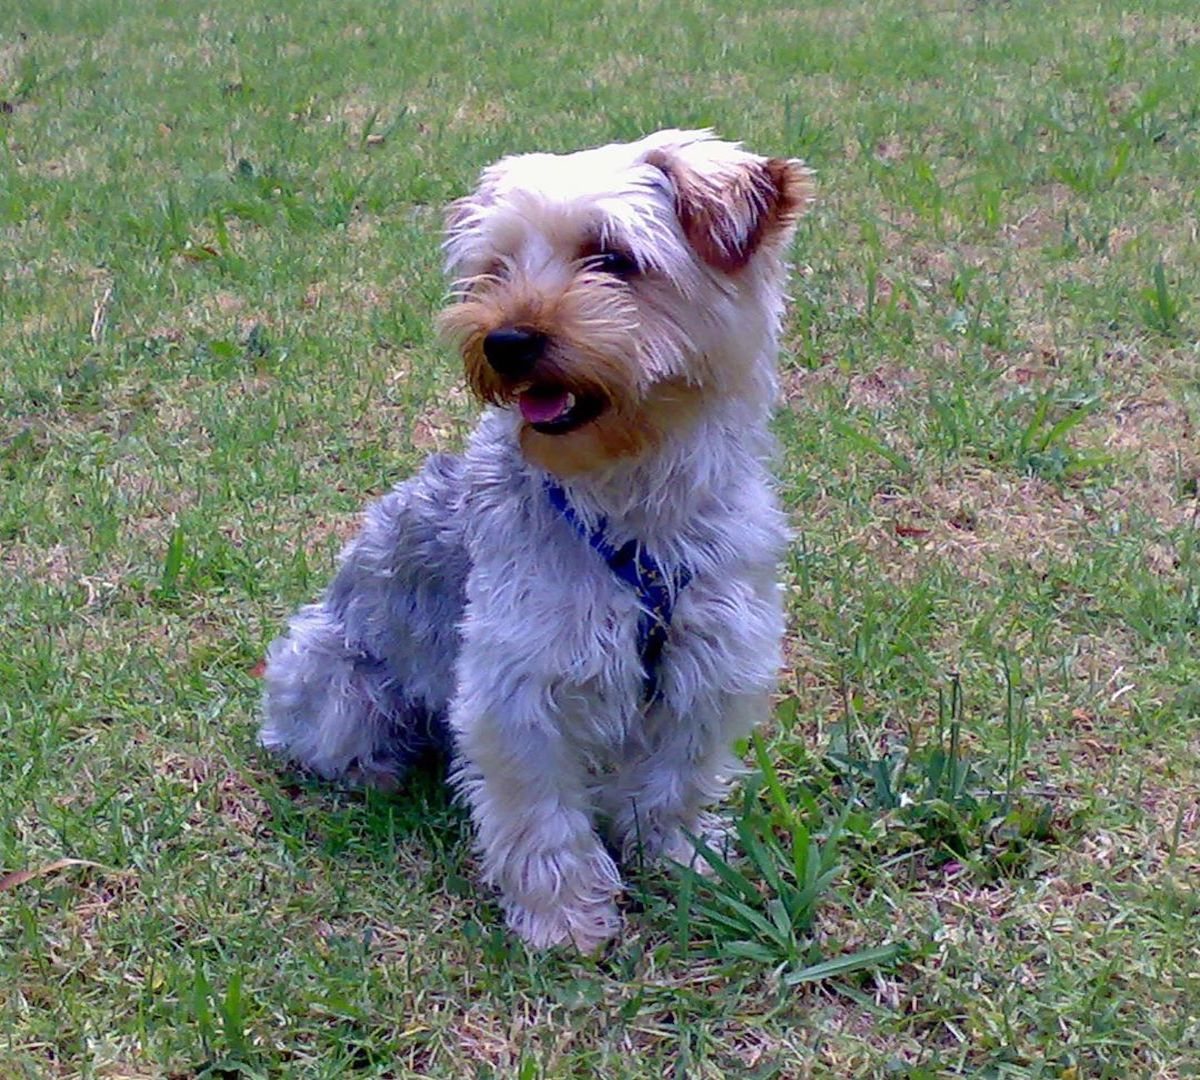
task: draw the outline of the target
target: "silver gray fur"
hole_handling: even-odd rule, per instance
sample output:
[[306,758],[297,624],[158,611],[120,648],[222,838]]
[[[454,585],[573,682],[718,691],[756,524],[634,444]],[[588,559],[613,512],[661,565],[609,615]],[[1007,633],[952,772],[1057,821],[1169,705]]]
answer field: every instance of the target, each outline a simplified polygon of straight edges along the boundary
[[[604,516],[615,546],[634,538],[663,566],[688,565],[694,578],[679,592],[661,667],[661,698],[647,708],[636,641],[637,597],[547,501],[545,472],[524,460],[519,447],[520,417],[513,408],[487,408],[462,457],[434,456],[418,474],[369,507],[361,532],[344,549],[336,576],[320,602],[301,608],[269,651],[262,742],[266,747],[326,777],[349,777],[385,785],[396,783],[424,750],[453,734],[452,781],[473,812],[484,880],[499,887],[510,926],[531,944],[596,947],[617,931],[620,876],[600,834],[620,853],[689,860],[694,854],[684,835],[717,828],[705,812],[740,768],[730,746],[763,717],[779,664],[783,623],[777,572],[787,532],[771,488],[767,429],[783,278],[780,256],[771,251],[740,294],[705,268],[681,268],[720,292],[707,307],[731,313],[716,345],[755,371],[746,393],[713,396],[695,423],[671,434],[649,455],[562,482],[578,514],[592,525]],[[679,299],[681,305],[706,302],[703,294]],[[659,231],[672,224],[666,203]]]

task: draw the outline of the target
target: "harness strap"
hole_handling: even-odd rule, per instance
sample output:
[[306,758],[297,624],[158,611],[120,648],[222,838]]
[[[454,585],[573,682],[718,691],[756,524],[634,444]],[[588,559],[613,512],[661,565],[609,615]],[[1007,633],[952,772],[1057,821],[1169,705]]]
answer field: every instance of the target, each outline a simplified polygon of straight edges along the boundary
[[659,679],[662,655],[673,614],[674,595],[690,582],[693,573],[685,566],[676,567],[669,575],[656,560],[643,550],[637,540],[630,540],[618,549],[607,538],[607,519],[601,519],[595,529],[591,529],[580,519],[561,485],[548,478],[546,488],[549,503],[603,559],[614,575],[634,590],[640,609],[637,631],[638,654],[644,672],[643,699],[645,704],[652,704],[660,694]]

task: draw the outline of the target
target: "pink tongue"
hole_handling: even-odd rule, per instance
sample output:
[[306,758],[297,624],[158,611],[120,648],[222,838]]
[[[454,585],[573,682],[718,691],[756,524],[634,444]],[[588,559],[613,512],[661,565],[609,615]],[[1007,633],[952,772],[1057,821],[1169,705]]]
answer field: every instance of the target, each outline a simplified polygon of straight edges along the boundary
[[568,395],[566,391],[551,392],[530,390],[519,394],[518,403],[522,417],[529,423],[546,423],[555,420],[568,410]]

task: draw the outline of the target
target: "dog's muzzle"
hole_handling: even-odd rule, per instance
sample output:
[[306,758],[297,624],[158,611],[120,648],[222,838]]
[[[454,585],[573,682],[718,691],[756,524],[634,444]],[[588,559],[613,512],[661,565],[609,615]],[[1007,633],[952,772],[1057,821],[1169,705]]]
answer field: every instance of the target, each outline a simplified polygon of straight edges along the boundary
[[514,327],[506,327],[486,333],[482,343],[484,356],[489,365],[507,384],[522,417],[532,427],[543,434],[558,435],[572,431],[598,416],[606,406],[604,400],[594,394],[579,396],[556,378],[537,371],[539,363],[544,359],[548,346],[548,336],[537,331]]

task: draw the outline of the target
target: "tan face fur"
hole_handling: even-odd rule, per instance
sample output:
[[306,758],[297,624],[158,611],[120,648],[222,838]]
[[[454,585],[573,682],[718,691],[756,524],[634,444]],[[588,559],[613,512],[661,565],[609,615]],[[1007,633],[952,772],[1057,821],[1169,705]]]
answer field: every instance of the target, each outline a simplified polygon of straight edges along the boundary
[[[445,246],[457,298],[439,317],[440,327],[462,352],[468,385],[481,400],[529,415],[522,395],[560,396],[578,410],[564,412],[560,427],[520,420],[521,450],[530,462],[564,477],[643,455],[715,401],[757,400],[773,395],[775,343],[782,306],[785,254],[797,219],[811,198],[809,175],[799,161],[761,158],[703,132],[665,131],[631,144],[617,144],[563,156],[533,154],[504,159],[484,172],[478,190],[449,208]],[[497,373],[485,354],[486,337],[508,329],[544,335],[545,345],[531,369],[514,378]],[[573,414],[587,419],[572,427]]]

